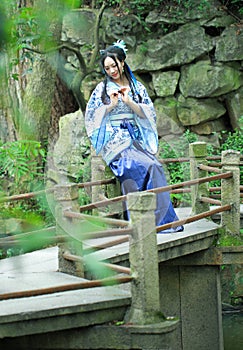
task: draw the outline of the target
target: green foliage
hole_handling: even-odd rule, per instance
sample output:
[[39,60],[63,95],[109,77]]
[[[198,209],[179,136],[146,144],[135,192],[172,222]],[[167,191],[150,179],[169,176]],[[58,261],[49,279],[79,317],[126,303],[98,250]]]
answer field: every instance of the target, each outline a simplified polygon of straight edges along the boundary
[[[46,222],[43,215],[39,213],[35,206],[31,206],[25,202],[21,203],[9,205],[2,203],[0,205],[0,238],[4,237],[15,236],[15,246],[3,247],[0,251],[0,259],[17,255],[21,254],[28,251],[45,247],[47,244],[47,238],[51,238],[50,234],[54,235],[48,231],[44,231],[39,235],[35,235],[34,231],[40,230],[47,226]],[[33,232],[33,234],[26,236],[25,232]]]
[[223,6],[224,6],[229,9],[229,11],[237,14],[238,13],[241,17],[243,14],[243,7],[242,0],[222,0],[221,2]]
[[[91,199],[91,194],[86,191],[88,190],[86,190],[82,188],[83,189],[79,189],[79,193],[78,202],[80,206],[83,206],[90,203]],[[86,214],[90,213],[90,211],[84,211],[85,215]]]
[[241,235],[239,236],[225,236],[221,238],[218,244],[218,246],[242,246],[243,244],[243,230],[241,230]]
[[[159,158],[163,159],[172,158],[176,159],[186,157],[188,157],[189,144],[198,141],[198,136],[187,129],[184,134],[174,141],[168,142],[161,139],[159,145]],[[207,152],[208,156],[222,155],[221,154],[222,151],[231,149],[232,150],[236,150],[242,152],[243,148],[243,131],[242,127],[229,132],[223,131],[219,138],[220,138],[221,144],[219,148],[214,148],[211,144],[207,144]],[[190,179],[190,170],[188,162],[172,162],[164,164],[164,168],[167,174],[168,182],[171,184],[176,184]],[[186,205],[190,204],[190,195],[186,194],[172,194],[171,197],[174,205],[177,206],[181,204]],[[220,180],[216,180],[218,181],[210,182],[210,186],[215,187],[220,186]],[[240,171],[240,183],[243,183],[243,170],[241,166]],[[240,125],[242,125],[242,118],[240,121]]]
[[236,130],[229,132],[224,131],[222,134],[222,140],[223,142],[221,148],[222,152],[224,150],[232,149],[230,150],[242,151],[243,149],[243,129],[236,129]]
[[[42,50],[40,49],[50,50],[54,50],[58,44],[53,41],[53,33],[51,28],[51,24],[54,18],[56,23],[61,23],[64,15],[72,9],[80,7],[80,0],[65,0],[37,2],[35,5],[27,7],[23,5],[18,6],[15,0],[1,0],[0,9],[0,47],[11,56],[10,69],[17,64],[24,62],[26,67],[28,61],[29,67],[21,74],[25,74],[31,71],[32,63],[40,57],[36,54]],[[12,79],[18,79],[18,75],[13,74]]]
[[[215,155],[216,153],[221,154],[222,151],[227,150],[233,150],[238,151],[242,153],[243,147],[243,116],[242,116],[239,121],[240,126],[239,129],[236,129],[232,131],[223,131],[219,136],[221,145],[218,151],[216,149],[212,147],[208,149],[208,155]],[[243,181],[243,169],[241,166],[240,171],[240,182],[242,185]],[[219,186],[220,182],[219,181],[214,183],[215,186]]]
[[[82,183],[89,182],[91,179],[91,161],[90,148],[90,144],[88,140],[86,145],[83,145],[82,154],[83,159],[82,160],[82,167],[81,165],[77,174],[75,174],[75,182],[78,183]],[[79,190],[79,194],[78,201],[80,206],[86,205],[86,204],[90,203],[91,193],[90,194],[90,189],[80,188]],[[86,151],[84,151],[85,146],[86,147]]]
[[[185,1],[177,0],[172,1],[160,0],[131,0],[133,1],[129,1],[131,8],[139,12],[150,12],[152,8],[153,9],[157,9],[155,8],[166,10],[170,13],[172,11],[176,13],[180,13],[180,10],[184,8],[185,9],[190,9],[194,7],[195,7],[195,1],[191,0],[183,0]],[[207,7],[209,6],[209,1],[205,0],[201,0],[198,5],[198,9],[202,11],[203,10]]]
[[[8,53],[11,57],[10,65],[10,69],[21,62],[28,60],[31,64],[33,61],[35,56],[29,51],[22,50],[36,47],[40,41],[40,34],[38,33],[38,29],[36,19],[36,15],[33,8],[29,7],[23,7],[17,8],[15,2],[10,0],[9,2],[5,1],[2,5],[2,15],[6,24],[3,28],[3,37],[2,44],[4,51]],[[18,79],[18,75],[13,73],[12,78],[14,79]],[[25,74],[27,71],[22,73]]]
[[26,192],[30,191],[32,186],[37,183],[38,183],[41,178],[42,180],[43,174],[42,168],[45,161],[45,152],[38,141],[32,141],[20,140],[22,141],[8,142],[0,145],[0,178],[8,179],[8,181],[12,183],[12,192],[15,193],[17,191],[19,194],[22,188]]
[[[7,202],[1,201],[1,197],[16,194],[26,193],[43,189],[44,183],[43,165],[45,162],[45,152],[38,141],[16,141],[14,142],[8,142],[0,145],[0,196],[0,222],[6,223],[3,226],[8,223],[15,223],[9,231],[18,234],[33,229],[31,228],[39,229],[53,224],[54,219],[49,207],[45,194],[40,194],[33,198],[27,200],[14,202]],[[15,255],[23,250],[20,248],[10,248],[3,252],[5,256]],[[0,234],[5,232],[2,226]],[[9,229],[6,231],[8,234]]]
[[[137,15],[138,17],[143,18],[151,11],[155,9],[161,10],[164,12],[168,12],[169,15],[178,16],[182,15],[184,11],[189,12],[197,7],[198,11],[206,11],[210,6],[210,0],[202,0],[195,2],[195,0],[106,0],[107,7],[119,7],[123,13],[132,13]],[[242,2],[241,0],[220,0],[224,10],[232,12],[236,15],[242,15],[243,11]],[[102,5],[104,1],[98,0],[95,2],[97,7]],[[91,1],[83,1],[83,5],[89,5]]]
[[[24,73],[25,74],[31,71],[31,65],[38,57],[37,53],[41,47],[47,50],[52,50],[56,47],[57,43],[53,42],[53,34],[49,28],[54,17],[55,21],[61,23],[63,16],[72,9],[78,8],[82,6],[88,6],[101,7],[105,2],[107,7],[115,9],[119,8],[119,14],[135,14],[140,20],[146,30],[149,30],[145,20],[148,13],[155,9],[162,11],[170,16],[178,17],[186,12],[192,11],[197,6],[198,11],[205,11],[210,5],[210,1],[206,0],[201,0],[196,2],[192,0],[104,0],[106,1],[98,0],[94,1],[86,0],[61,0],[54,2],[48,1],[39,2],[31,7],[17,6],[15,0],[2,0],[0,6],[0,46],[11,52],[12,58],[11,65],[15,65],[21,62],[29,62],[29,66]],[[242,0],[222,0],[221,3],[225,11],[229,11],[235,15],[236,19],[240,17],[243,13]],[[168,25],[162,24],[165,33],[169,31]],[[12,74],[14,79],[18,78],[17,74]]]
[[[169,143],[161,139],[159,145],[159,158],[164,159],[172,158],[175,159],[186,157],[188,157],[189,143],[198,141],[198,136],[188,130],[177,139]],[[167,174],[168,182],[171,184],[176,184],[190,179],[190,173],[189,162],[180,162],[173,162],[167,163],[163,166]],[[182,205],[189,205],[190,199],[190,194],[171,194],[171,198],[174,206]]]
[[[119,5],[120,5],[121,1],[119,0],[106,0],[107,7],[115,7]],[[102,5],[104,1],[102,0],[98,0],[97,3],[97,5],[101,6]]]

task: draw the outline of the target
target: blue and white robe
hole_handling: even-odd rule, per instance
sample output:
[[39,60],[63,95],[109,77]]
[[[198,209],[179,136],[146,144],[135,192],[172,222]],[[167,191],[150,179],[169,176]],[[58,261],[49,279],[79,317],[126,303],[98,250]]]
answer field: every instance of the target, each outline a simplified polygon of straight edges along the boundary
[[[100,82],[97,86],[90,97],[85,114],[85,124],[88,136],[97,154],[100,154],[106,163],[111,169],[120,182],[123,194],[136,191],[142,191],[167,185],[163,168],[155,156],[158,150],[158,138],[156,124],[156,115],[153,104],[144,86],[138,81],[139,92],[142,100],[140,103],[136,96],[135,101],[140,107],[144,114],[143,118],[135,114],[131,108],[123,102],[119,95],[117,106],[108,115],[106,112],[107,105],[103,103],[101,97],[103,89],[104,83]],[[157,207],[155,211],[156,221],[156,225],[159,226],[173,221],[178,220],[171,202],[169,192],[157,193]],[[120,90],[120,86],[115,83],[110,81],[107,85],[107,93]],[[162,231],[160,233],[166,233],[184,230],[182,226],[178,227]],[[129,220],[129,213],[127,210],[126,215]],[[133,93],[129,92],[131,99]],[[128,122],[129,127],[126,126]]]

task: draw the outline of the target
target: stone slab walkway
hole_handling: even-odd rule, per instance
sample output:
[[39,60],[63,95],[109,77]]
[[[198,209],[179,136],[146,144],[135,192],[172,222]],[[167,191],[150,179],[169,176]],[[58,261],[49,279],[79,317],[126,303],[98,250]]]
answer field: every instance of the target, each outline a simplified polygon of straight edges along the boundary
[[[82,281],[84,279],[58,272],[58,247],[51,247],[49,248],[22,255],[0,260],[0,294],[18,291],[31,290],[35,289],[52,287],[65,285]],[[208,220],[202,220],[186,225],[184,232],[169,234],[158,234],[157,237],[159,252],[169,248],[179,246],[193,241],[201,237],[213,236],[217,231],[218,225]],[[126,242],[91,254],[93,259],[102,260],[109,260],[115,264],[128,259],[129,249],[128,241]],[[190,208],[182,208],[178,214],[180,218],[184,218],[190,215]],[[89,240],[88,245],[91,244],[101,243],[108,240],[106,238],[95,240]]]
[[[131,302],[130,284],[123,284],[118,286],[108,287],[100,287],[55,293],[29,297],[0,300],[0,338],[13,337],[50,331],[60,330],[96,324],[97,320],[102,323],[123,319],[125,313]],[[58,272],[58,247],[51,247],[45,249],[6,259],[0,261],[0,294],[44,288],[61,286],[83,281],[84,279]],[[186,225],[184,232],[169,234],[157,234],[159,258],[162,261],[203,249],[208,248],[218,231],[218,225],[211,221],[205,219]],[[114,263],[128,260],[129,248],[128,243],[123,243],[92,254],[96,260],[109,260]],[[190,208],[183,208],[177,213],[180,218],[191,216]]]

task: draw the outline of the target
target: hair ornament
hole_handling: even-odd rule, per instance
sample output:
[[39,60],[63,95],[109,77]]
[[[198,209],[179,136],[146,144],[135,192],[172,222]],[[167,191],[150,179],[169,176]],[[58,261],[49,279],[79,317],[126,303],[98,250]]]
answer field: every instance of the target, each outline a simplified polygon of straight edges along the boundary
[[99,52],[101,56],[104,54],[105,54],[106,50],[102,49],[99,51]]
[[124,54],[126,55],[127,50],[125,42],[123,40],[119,39],[120,40],[116,40],[118,41],[112,44],[117,47],[118,47],[123,50]]

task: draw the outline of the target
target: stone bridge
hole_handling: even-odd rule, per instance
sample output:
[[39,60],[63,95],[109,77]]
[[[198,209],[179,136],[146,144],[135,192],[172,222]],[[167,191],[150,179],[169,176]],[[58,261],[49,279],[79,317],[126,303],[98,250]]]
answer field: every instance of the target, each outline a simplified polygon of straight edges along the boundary
[[[12,258],[6,259],[0,262],[1,283],[0,302],[0,348],[21,349],[107,349],[120,350],[124,349],[185,350],[223,350],[220,273],[221,265],[228,264],[243,264],[243,247],[222,247],[217,244],[225,234],[239,235],[240,219],[239,182],[239,154],[232,152],[225,153],[223,172],[232,172],[233,176],[222,181],[222,204],[232,208],[221,212],[221,222],[217,223],[207,218],[201,218],[196,221],[189,220],[201,205],[194,197],[193,208],[182,208],[177,210],[177,214],[185,224],[184,232],[169,234],[157,234],[154,215],[156,198],[154,193],[130,193],[127,198],[132,220],[126,228],[128,234],[130,228],[129,241],[110,246],[108,241],[115,240],[112,236],[87,238],[82,242],[83,249],[87,249],[91,246],[102,246],[106,248],[93,251],[89,255],[89,261],[110,265],[115,271],[114,276],[98,281],[91,272],[85,272],[84,258],[73,254],[73,248],[65,242],[58,246]],[[72,221],[80,219],[79,214],[71,218],[72,211],[76,206],[73,185],[58,185],[55,194],[59,202],[58,210],[63,212],[69,208],[69,215],[64,216],[63,223],[58,222],[57,235]],[[195,191],[195,198],[202,195]],[[115,279],[121,283],[113,285]],[[192,167],[196,173],[198,166]],[[115,238],[123,238],[122,234]]]

